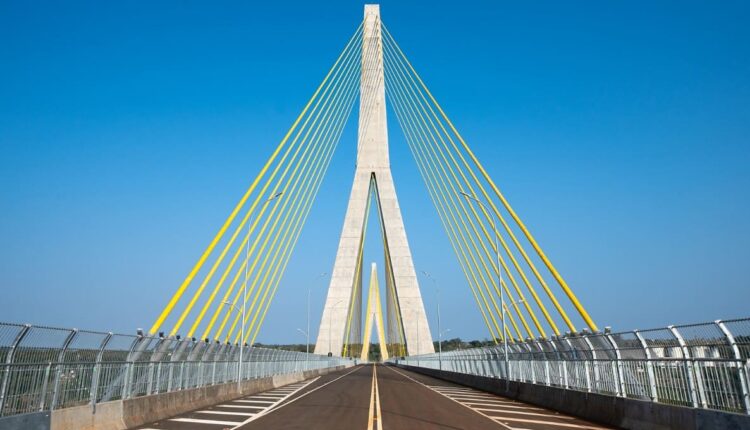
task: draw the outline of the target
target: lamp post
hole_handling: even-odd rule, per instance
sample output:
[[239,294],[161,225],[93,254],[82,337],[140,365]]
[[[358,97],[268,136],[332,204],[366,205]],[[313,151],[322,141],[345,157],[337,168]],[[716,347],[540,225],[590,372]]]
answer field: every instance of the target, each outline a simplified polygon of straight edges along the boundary
[[439,370],[442,370],[442,357],[441,359],[442,351],[442,347],[441,342],[442,344],[442,338],[444,334],[450,332],[451,330],[452,329],[448,328],[444,330],[438,330],[439,338]]
[[439,340],[438,349],[439,369],[442,370],[442,338],[441,325],[440,302],[440,290],[437,284],[437,280],[433,277],[426,271],[422,270],[421,273],[426,277],[432,281],[434,286],[436,290],[437,302],[437,316],[438,334]]
[[500,291],[501,313],[501,326],[504,352],[506,391],[509,391],[509,367],[508,346],[505,319],[505,305],[504,294],[502,286],[502,275],[500,261],[499,232],[496,227],[496,223],[494,217],[494,213],[490,210],[486,204],[473,195],[460,190],[460,194],[471,201],[477,203],[482,206],[485,211],[489,213],[489,217],[495,237],[496,265],[498,280],[498,290]]
[[[241,391],[241,386],[242,364],[243,349],[244,337],[244,319],[243,321],[243,325],[241,328],[241,336],[239,348],[240,348],[239,352],[238,371],[238,391]],[[221,303],[230,307],[230,312],[234,310],[242,314],[242,310],[240,308],[228,301],[225,301]]]
[[329,340],[329,347],[329,351],[327,355],[332,356],[331,336],[332,332],[331,329],[331,324],[334,311],[334,310],[338,305],[346,300],[345,298],[334,303],[332,307],[331,306],[331,311],[328,318],[329,322],[328,326],[329,326],[328,334]]
[[[242,289],[243,299],[241,311],[241,334],[238,367],[238,391],[241,391],[242,370],[243,364],[243,352],[245,341],[245,326],[247,297],[247,285],[249,278],[248,266],[247,261],[249,260],[251,228],[252,223],[248,222],[248,239],[246,243],[246,260],[244,278]],[[276,193],[268,198],[262,203],[264,208],[269,202],[278,198],[283,194],[283,191]],[[228,302],[223,302],[233,308],[236,307]]]

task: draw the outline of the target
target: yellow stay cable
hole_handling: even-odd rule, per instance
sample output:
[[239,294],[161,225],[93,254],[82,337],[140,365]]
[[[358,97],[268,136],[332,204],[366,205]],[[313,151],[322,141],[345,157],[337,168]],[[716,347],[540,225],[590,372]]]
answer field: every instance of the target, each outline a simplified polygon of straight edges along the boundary
[[[382,28],[393,43],[398,52],[410,69],[443,118],[460,142],[462,146],[491,187],[506,209],[522,231],[527,239],[575,307],[588,326],[594,331],[598,331],[598,328],[575,295],[539,246],[520,218],[515,212],[477,158],[466,143],[411,64],[408,59],[385,27]],[[513,234],[511,236],[522,254],[545,289],[548,290],[546,283],[533,265]],[[551,299],[571,330],[575,331],[575,327],[566,316],[565,312],[559,305],[552,294]],[[493,209],[498,217],[502,219],[496,207],[492,204]],[[484,197],[491,203],[489,196]]]
[[[472,263],[478,273],[482,283],[477,285],[484,285],[484,288],[479,288],[480,294],[488,309],[491,309],[486,297],[485,291],[489,292],[490,301],[495,309],[496,314],[500,316],[501,312],[492,294],[484,272],[482,272],[478,263],[472,250],[477,248],[472,236],[469,240],[473,243],[473,248],[469,244],[463,231],[468,231],[464,219],[459,215],[454,214],[453,208],[457,207],[454,202],[453,206],[449,206],[449,212],[456,225],[462,225],[463,229],[459,229],[459,236],[464,246],[468,251],[469,257]],[[443,200],[448,204],[448,199],[445,192],[447,188],[442,178],[435,173],[432,163],[425,161],[425,165],[428,171],[432,172],[432,176],[439,178],[435,182],[440,185],[437,188]],[[415,140],[415,142],[422,142],[414,147],[418,149],[421,154],[425,145],[422,141],[422,135],[415,132],[420,138]],[[490,316],[497,333],[501,332],[494,313],[490,312]],[[408,119],[406,122],[412,130],[417,130],[410,116],[404,115]],[[395,101],[400,101],[400,95],[392,93]],[[453,194],[448,193],[451,202],[455,201]],[[422,154],[423,160],[428,160],[426,155]],[[469,269],[471,270],[473,274],[473,269]]]
[[[422,124],[427,124],[425,117],[429,121],[430,127],[427,127],[434,143],[441,156],[444,164],[448,166],[453,182],[458,185],[460,190],[460,185],[453,166],[455,165],[464,181],[468,185],[470,192],[474,193],[473,189],[452,154],[448,152],[449,157],[453,161],[453,165],[448,163],[443,150],[436,143],[434,136],[437,135],[444,148],[447,149],[445,141],[432,120],[426,113],[422,104],[416,100],[413,96],[415,92],[413,88],[405,83],[401,78],[405,74],[397,67],[394,66],[385,70],[395,69],[396,78],[402,86],[408,88],[408,100],[418,113]],[[512,274],[509,270],[501,255],[499,259],[502,268],[504,269],[519,295],[521,301],[526,304],[526,308],[534,323],[542,336],[546,336],[533,310],[527,302],[522,292],[518,286]],[[498,252],[483,222],[481,222],[473,203],[468,206],[475,218],[478,222],[485,237],[493,251]],[[554,327],[554,322],[549,316],[544,305],[533,290],[533,288],[527,281],[527,285],[536,298],[537,303],[541,308],[549,323]],[[522,322],[530,337],[534,336],[523,315],[520,311],[518,314]],[[491,261],[493,259],[483,241],[480,237],[480,241],[486,257]],[[501,235],[497,235],[508,254],[514,259]],[[392,59],[387,50],[386,57],[392,65],[396,61]],[[493,264],[492,268],[496,275],[500,269]],[[472,219],[469,217],[471,221],[472,227],[476,232],[476,228]],[[403,95],[407,90],[401,90],[402,98],[407,99]],[[512,293],[508,292],[509,297],[514,301]],[[499,291],[495,285],[494,286],[499,296]]]
[[[191,337],[202,321],[206,312],[213,302],[217,294],[236,262],[243,250],[257,224],[265,212],[267,199],[261,208],[261,210],[252,226],[248,230],[243,241],[238,245],[235,253],[230,262],[225,269],[224,272],[211,293],[193,324],[188,333],[188,337]],[[300,142],[295,151],[289,163],[287,163],[274,188],[278,190],[281,183],[285,178],[292,164],[296,160],[300,150],[304,145],[314,125],[307,128],[305,135]],[[317,112],[318,117],[329,100],[332,92],[336,91],[336,86],[338,86],[341,80],[336,81],[340,72],[349,66],[343,66],[337,70],[332,79],[330,84],[324,92],[323,106]],[[212,328],[222,307],[218,306],[210,322],[205,331],[205,338]],[[257,238],[265,232],[266,223],[261,230],[247,255],[249,255],[253,253],[258,242]],[[278,205],[275,205],[268,217],[273,217],[275,210]],[[304,163],[304,154],[297,162],[298,167],[300,163]],[[226,301],[226,297],[231,294],[231,290],[227,290],[224,301]],[[304,124],[297,136],[298,137],[305,128]],[[293,177],[287,178],[287,184],[292,181]],[[192,306],[189,306],[184,313],[185,316]],[[239,270],[243,269],[247,264],[245,262]],[[312,112],[317,110],[317,103]],[[344,64],[349,63],[349,60],[345,60]],[[356,55],[349,58],[356,58]],[[232,288],[235,286],[233,282]]]
[[[462,213],[456,209],[456,212],[467,234],[481,264],[484,271],[479,271],[482,275],[482,279],[498,315],[502,315],[500,309],[489,287],[490,284],[497,295],[501,296],[499,288],[502,288],[492,281],[493,276],[492,274],[493,270],[488,267],[486,260],[480,253],[474,238],[476,236],[479,240],[484,252],[485,258],[491,259],[490,254],[480,237],[473,220],[469,215],[463,200],[459,197],[459,193],[445,170],[444,165],[439,162],[433,148],[426,143],[429,139],[421,123],[415,119],[419,126],[419,130],[422,137],[423,148],[429,148],[432,155],[425,156],[430,162],[431,165],[439,165],[441,174],[436,175],[440,178],[442,186],[450,197],[452,204],[456,207],[455,201],[458,200]],[[416,118],[412,105],[404,101],[404,97],[397,86],[397,95],[395,96],[398,102],[406,104],[413,117]],[[466,219],[468,219],[473,231],[474,235],[469,232],[466,223]],[[446,182],[450,185],[451,191],[447,190]],[[510,300],[514,302],[514,298],[510,294]],[[453,180],[458,181],[454,173]],[[524,319],[525,328],[529,329]],[[436,143],[432,135],[433,144]],[[497,269],[493,273],[498,274]],[[444,157],[442,161],[447,162]],[[472,204],[468,206],[473,209]],[[522,319],[523,314],[519,314]],[[511,323],[515,324],[514,319]]]
[[[231,286],[225,297],[224,302],[233,289],[240,274],[240,272],[249,262],[249,257],[253,254],[258,243],[261,237],[265,231],[272,217],[268,217],[261,229],[261,233],[256,238],[249,252],[246,257],[244,262],[236,274]],[[220,326],[217,330],[214,337],[218,339],[223,331],[232,310],[227,310]],[[213,325],[222,308],[217,308],[211,322],[206,330],[206,335]],[[232,305],[235,305],[243,289],[240,289],[235,295]],[[267,238],[261,246],[260,254],[265,250],[268,241]],[[356,67],[351,67],[349,72],[347,72],[347,80],[351,78],[351,70],[356,70]],[[254,271],[258,261],[256,256],[256,260],[254,261],[250,272]],[[269,237],[276,225],[276,222],[274,224],[266,237]],[[238,316],[236,317],[232,328],[236,324]],[[286,204],[282,207],[286,208],[289,204]],[[287,195],[284,200],[289,200]],[[357,64],[355,62],[351,64]]]
[[[404,121],[403,117],[405,116],[399,105],[394,104],[394,110],[400,123],[410,150],[417,164],[417,166],[428,190],[430,196],[440,216],[441,221],[448,235],[455,253],[463,270],[489,332],[494,340],[498,338],[487,316],[491,312],[485,299],[481,301],[477,292],[480,287],[475,275],[469,263],[463,248],[457,234],[444,206],[441,202],[430,174],[422,164],[421,155],[419,155],[414,147],[417,144],[411,142],[415,139],[412,135],[411,126]],[[487,309],[485,313],[485,306]]]
[[[338,132],[334,133],[333,146],[328,155],[324,167],[317,176],[314,187],[309,189],[313,192],[308,194],[306,207],[300,214],[304,213],[304,217],[298,216],[298,220],[295,226],[296,232],[292,246],[286,254],[284,261],[282,270],[278,274],[274,273],[274,278],[271,283],[273,285],[273,291],[270,298],[266,303],[259,321],[254,327],[255,318],[248,331],[248,336],[252,331],[253,335],[251,343],[252,345],[265,319],[269,307],[278,288],[281,279],[281,275],[285,270],[300,234],[302,227],[305,223],[313,202],[322,182],[338,143],[345,124],[351,110],[352,99],[349,103],[349,112],[344,116],[344,120],[340,122]],[[247,342],[247,334],[244,341]],[[300,217],[302,219],[300,224]]]
[[[283,243],[288,243],[293,230],[291,228],[292,222],[288,222],[289,215],[297,212],[299,207],[305,198],[297,199],[296,207],[288,211],[284,217],[279,230],[277,230],[276,236],[270,250],[267,253],[261,266],[268,269],[262,269],[256,276],[253,285],[256,285],[260,274],[265,270],[266,274],[260,284],[261,287],[256,291],[250,309],[245,319],[242,323],[246,324],[249,317],[253,312],[262,291],[264,301],[271,284],[266,284],[266,280],[268,275],[271,271],[274,264],[266,265],[268,257],[273,249],[276,249],[274,256],[271,261],[276,261],[276,271],[278,270],[279,264],[277,258],[278,254],[281,249]],[[309,196],[313,186],[315,175],[308,175],[304,184],[297,194]],[[332,125],[337,123],[327,118],[325,129],[325,137],[320,141],[327,142],[334,142],[331,148],[335,147],[335,141],[330,141],[331,131],[336,128]],[[337,117],[340,117],[346,110],[347,103],[337,102],[336,112],[338,111]],[[325,159],[325,156],[321,157],[322,152],[319,153],[315,162],[315,166],[321,166]],[[349,100],[353,92],[354,86],[347,91],[349,95],[338,99],[341,101]],[[238,317],[237,317],[226,338],[231,337],[234,331],[234,327]],[[283,229],[283,238],[278,247],[276,245]],[[315,167],[315,169],[310,169],[311,172],[320,167]],[[324,147],[328,145],[328,143],[324,143]]]
[[351,327],[351,323],[353,315],[353,310],[356,302],[355,298],[359,290],[359,284],[361,272],[362,261],[364,244],[366,239],[366,234],[369,217],[370,206],[371,202],[372,182],[370,182],[364,215],[363,222],[361,229],[360,240],[358,248],[354,277],[352,288],[352,293],[350,297],[348,314],[344,332],[343,356],[347,356]]
[[[277,257],[283,242],[279,242],[283,231],[285,236],[289,234],[289,226],[288,221],[289,217],[295,210],[290,208],[285,214],[277,231],[276,225],[279,223],[280,217],[275,218],[271,231],[276,231],[276,233],[270,248],[266,253],[264,251],[271,236],[271,233],[265,237],[261,250],[256,256],[251,269],[253,272],[262,255],[261,269],[257,272],[253,281],[251,291],[255,291],[250,309],[253,309],[264,287],[274,261]],[[323,125],[316,132],[314,137],[316,147],[321,142],[325,142],[330,132],[331,118],[330,105],[325,115]],[[316,160],[314,164],[309,163],[305,168],[305,172],[312,169],[313,165],[319,165],[323,159],[319,151],[316,156]],[[301,195],[311,182],[311,177],[307,176],[301,188],[294,195]],[[226,338],[232,337],[234,331],[239,318],[237,314]],[[334,111],[340,107],[342,98],[337,96],[339,101],[336,102]],[[319,133],[320,129],[328,130],[324,139]],[[306,175],[299,175],[295,182],[294,189],[297,190],[297,184],[300,178]],[[246,317],[242,322],[243,325],[247,323],[250,313],[246,313]],[[284,207],[286,208],[293,199],[287,199]],[[275,248],[273,256],[269,264],[269,257]],[[258,279],[263,273],[263,278],[258,284]],[[259,289],[255,290],[256,285],[261,285]]]
[[[405,114],[401,109],[401,105],[395,104],[393,106],[405,135],[407,143],[414,157],[434,204],[438,210],[440,215],[442,211],[441,219],[444,224],[450,225],[450,231],[446,229],[456,254],[469,281],[469,285],[480,309],[482,316],[495,343],[499,333],[499,327],[497,330],[497,335],[493,325],[498,326],[492,315],[491,309],[483,294],[481,294],[481,288],[472,267],[455,230],[453,225],[457,225],[454,216],[448,217],[446,209],[437,193],[435,183],[431,178],[431,173],[423,166],[423,162],[421,156],[415,149],[416,145],[412,130],[411,124],[405,121]],[[493,324],[491,324],[486,314],[489,314]],[[480,294],[476,294],[479,290]]]
[[279,144],[264,165],[258,175],[225,221],[219,231],[212,240],[190,272],[149,330],[151,334],[156,334],[179,300],[188,286],[191,282],[233,221],[268,169],[282,149],[313,102],[314,101],[352,42],[360,31],[363,24],[361,22],[356,31],[323,80]]
[[[308,144],[301,157],[297,158],[301,150],[308,138],[320,115],[329,104],[332,95],[342,81],[337,79],[341,70],[345,70],[349,66],[344,66],[336,71],[330,85],[326,90],[320,110],[317,110],[316,117],[311,127],[307,128],[289,163],[287,163],[274,188],[278,190],[286,177],[286,184],[281,192],[285,194],[289,184],[293,179],[300,165],[305,163],[305,156],[310,148]],[[265,200],[260,212],[245,236],[244,240],[238,245],[235,253],[202,309],[192,326],[187,336],[192,336],[194,332],[202,321],[207,311],[224,282],[236,263],[237,259],[241,255],[250,236],[265,212],[267,205]],[[268,224],[268,220],[274,216],[279,202],[277,201],[248,252],[247,257],[253,253]],[[204,338],[208,335],[223,307],[218,306],[205,331]],[[291,176],[287,178],[287,174],[296,159],[296,166]],[[236,283],[233,282],[225,295],[224,303]],[[238,274],[247,264],[246,260],[238,270]],[[303,126],[300,130],[300,134],[305,130]],[[350,62],[346,59],[344,64]],[[356,58],[355,55],[349,58]]]
[[393,272],[393,268],[391,256],[387,241],[387,236],[384,218],[382,212],[381,202],[377,182],[377,178],[374,173],[372,177],[372,182],[374,185],[374,191],[377,204],[376,207],[378,215],[381,234],[381,239],[383,246],[387,272],[387,276],[390,276],[390,288],[392,288],[391,296],[393,303],[393,307],[395,315],[396,327],[399,337],[400,344],[406,345],[405,334],[403,327],[403,319],[400,313],[399,301],[395,284],[395,278]]

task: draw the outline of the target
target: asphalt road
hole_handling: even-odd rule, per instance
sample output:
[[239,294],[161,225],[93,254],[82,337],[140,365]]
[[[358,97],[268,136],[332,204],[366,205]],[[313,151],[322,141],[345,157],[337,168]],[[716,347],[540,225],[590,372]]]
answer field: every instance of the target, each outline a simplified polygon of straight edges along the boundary
[[431,429],[596,430],[607,428],[545,409],[389,366],[364,365],[347,369],[317,378],[189,413],[137,428],[160,430],[214,430],[237,429],[248,430],[273,429],[380,430],[401,429],[408,430]]

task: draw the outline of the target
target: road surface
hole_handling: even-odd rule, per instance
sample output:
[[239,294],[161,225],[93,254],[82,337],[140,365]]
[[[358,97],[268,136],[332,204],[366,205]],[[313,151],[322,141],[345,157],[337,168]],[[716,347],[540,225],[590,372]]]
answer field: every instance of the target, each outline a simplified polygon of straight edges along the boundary
[[378,365],[361,365],[305,381],[194,411],[136,428],[142,430],[227,430],[309,429],[342,430],[360,429],[367,430],[473,429],[538,430],[599,430],[608,428],[552,411],[390,366]]

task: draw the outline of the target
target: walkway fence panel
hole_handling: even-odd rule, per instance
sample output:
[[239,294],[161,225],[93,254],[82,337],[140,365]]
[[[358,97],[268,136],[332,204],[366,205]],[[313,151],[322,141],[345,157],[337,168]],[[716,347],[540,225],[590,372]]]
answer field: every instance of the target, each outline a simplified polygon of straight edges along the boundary
[[713,409],[737,413],[750,413],[750,318],[745,318],[638,331],[593,333],[585,332],[550,338],[509,343],[508,348],[509,369],[505,369],[504,349],[502,345],[391,359],[395,363],[505,379],[510,374],[510,380],[644,400],[689,407]]
[[[104,402],[233,382],[237,381],[239,370],[239,346],[188,339],[165,338],[140,335],[127,335],[72,329],[4,323],[0,323],[0,417]],[[256,347],[246,347],[243,356],[242,379],[246,380],[294,372],[334,367],[349,362],[341,358]]]

